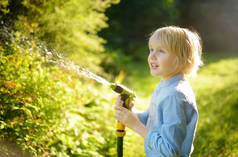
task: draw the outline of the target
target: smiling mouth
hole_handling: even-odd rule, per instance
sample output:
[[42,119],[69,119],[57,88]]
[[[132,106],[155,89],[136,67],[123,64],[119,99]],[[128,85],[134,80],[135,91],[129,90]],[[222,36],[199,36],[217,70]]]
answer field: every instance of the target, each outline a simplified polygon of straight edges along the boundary
[[154,69],[158,68],[159,66],[155,64],[151,64],[151,68]]

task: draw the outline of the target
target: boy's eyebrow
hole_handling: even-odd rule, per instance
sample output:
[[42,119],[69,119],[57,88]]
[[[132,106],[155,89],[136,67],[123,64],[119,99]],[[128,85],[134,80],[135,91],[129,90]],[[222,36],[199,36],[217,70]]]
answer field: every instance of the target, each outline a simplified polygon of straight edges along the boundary
[[[159,45],[155,46],[153,46],[157,49],[165,49],[161,46],[157,46]],[[149,48],[152,48],[153,47],[150,43]]]
[[152,43],[151,43],[149,43],[149,48],[156,47],[155,45],[154,47]]

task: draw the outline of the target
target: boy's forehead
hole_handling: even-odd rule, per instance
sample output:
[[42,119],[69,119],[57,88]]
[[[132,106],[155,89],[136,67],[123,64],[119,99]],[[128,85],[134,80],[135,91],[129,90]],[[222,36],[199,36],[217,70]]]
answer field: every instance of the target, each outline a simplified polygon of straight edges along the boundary
[[151,39],[149,43],[149,47],[162,48],[163,46],[163,44],[161,40],[157,39]]

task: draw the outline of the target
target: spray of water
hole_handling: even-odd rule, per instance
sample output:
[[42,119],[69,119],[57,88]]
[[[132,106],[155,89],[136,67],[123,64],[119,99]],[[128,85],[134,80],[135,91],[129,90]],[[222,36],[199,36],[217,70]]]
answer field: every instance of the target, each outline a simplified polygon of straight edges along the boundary
[[107,80],[97,75],[92,72],[81,66],[76,65],[71,61],[64,58],[63,56],[56,52],[53,53],[49,51],[47,51],[46,56],[46,60],[48,63],[52,63],[57,65],[61,68],[65,70],[63,71],[69,72],[73,72],[79,75],[81,75],[90,79],[92,79],[102,84],[110,86],[109,85],[111,84]]
[[[30,56],[34,55],[39,55],[45,58],[46,63],[52,64],[57,66],[61,68],[66,72],[71,73],[75,73],[80,76],[86,77],[90,79],[92,79],[102,84],[110,86],[108,85],[112,84],[105,79],[97,75],[83,67],[75,64],[71,61],[67,59],[60,54],[55,51],[49,51],[44,44],[40,43],[39,45],[35,45],[36,48],[33,47],[32,40],[27,38],[23,35],[19,35],[19,33],[17,33],[11,30],[5,26],[3,25],[2,20],[0,23],[2,26],[0,30],[0,36],[2,36],[3,37],[0,42],[4,43],[5,45],[9,45],[11,41],[15,41],[11,44],[16,44],[18,49],[20,45],[24,47],[24,49],[28,49],[28,51],[23,53],[29,53]],[[39,53],[34,52],[34,48],[40,50]],[[17,41],[14,40],[17,38]]]

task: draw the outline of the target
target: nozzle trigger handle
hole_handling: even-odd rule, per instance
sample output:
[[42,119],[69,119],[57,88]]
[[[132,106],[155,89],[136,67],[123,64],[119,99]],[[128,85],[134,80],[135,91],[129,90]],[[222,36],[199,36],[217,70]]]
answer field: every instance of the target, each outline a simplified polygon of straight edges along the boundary
[[123,102],[123,107],[127,108],[127,110],[129,106],[128,101],[126,101],[129,97],[129,95],[127,94],[119,94],[121,95],[121,99]]

